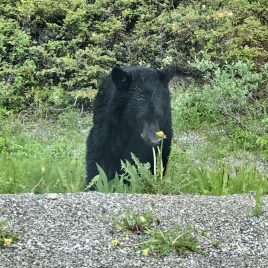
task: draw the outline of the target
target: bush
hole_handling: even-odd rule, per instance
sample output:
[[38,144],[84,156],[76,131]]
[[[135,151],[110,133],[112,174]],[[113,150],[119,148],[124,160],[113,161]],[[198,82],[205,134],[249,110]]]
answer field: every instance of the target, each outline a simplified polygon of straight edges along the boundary
[[31,107],[40,111],[51,112],[51,107],[58,108],[73,104],[86,108],[90,105],[101,77],[109,70],[114,63],[150,65],[154,67],[160,67],[174,60],[185,62],[201,56],[205,50],[216,62],[230,61],[240,59],[252,59],[258,66],[267,61],[267,43],[268,29],[266,24],[267,12],[265,5],[265,0],[255,1],[240,0],[216,1],[207,0],[197,1],[173,1],[163,0],[154,2],[126,0],[109,1],[105,0],[88,1],[80,0],[61,0],[56,2],[52,0],[3,0],[0,4],[1,13],[0,18],[0,53],[1,57],[0,78],[0,105],[8,110],[20,110]]
[[223,68],[219,67],[218,65],[207,60],[197,61],[192,64],[206,72],[206,82],[202,85],[190,85],[187,90],[179,94],[174,101],[173,107],[176,123],[180,122],[186,125],[194,126],[199,123],[206,122],[222,122],[231,123],[229,122],[241,123],[244,117],[257,119],[261,119],[265,117],[267,113],[266,108],[267,104],[267,100],[263,99],[258,99],[257,96],[261,91],[263,95],[267,96],[268,92],[267,84],[268,80],[268,71],[267,73],[268,64],[265,64],[258,73],[254,68],[254,65],[248,61],[244,62],[238,61],[234,63],[227,65]]
[[174,99],[172,106],[174,127],[181,130],[198,128],[203,124],[213,124],[225,131],[229,139],[229,144],[233,149],[241,148],[252,151],[257,151],[261,154],[262,158],[267,159],[268,146],[267,121],[268,104],[267,100],[268,92],[268,64],[263,65],[259,71],[256,71],[255,66],[248,61],[243,62],[239,61],[222,67],[208,60],[197,60],[193,65],[203,70],[206,74],[206,82],[198,85],[192,83],[185,91],[185,87],[179,88],[181,91]]

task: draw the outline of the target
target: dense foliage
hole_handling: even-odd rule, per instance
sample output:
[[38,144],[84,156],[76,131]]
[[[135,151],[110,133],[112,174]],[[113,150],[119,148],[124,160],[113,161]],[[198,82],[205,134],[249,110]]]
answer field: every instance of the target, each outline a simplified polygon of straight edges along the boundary
[[238,59],[250,59],[258,66],[266,62],[268,54],[267,48],[268,30],[267,24],[268,12],[266,0],[255,1],[251,0],[209,0],[195,1],[173,0],[149,1],[117,0],[113,1],[103,0],[62,0],[58,1],[50,0],[1,0],[0,7],[0,106],[6,111],[13,110],[17,111],[31,107],[36,110],[47,111],[51,108],[61,108],[74,103],[78,105],[89,103],[94,96],[100,79],[114,63],[150,65],[156,67],[160,67],[172,61],[183,62],[196,58],[202,58],[205,52],[214,62],[222,63]]

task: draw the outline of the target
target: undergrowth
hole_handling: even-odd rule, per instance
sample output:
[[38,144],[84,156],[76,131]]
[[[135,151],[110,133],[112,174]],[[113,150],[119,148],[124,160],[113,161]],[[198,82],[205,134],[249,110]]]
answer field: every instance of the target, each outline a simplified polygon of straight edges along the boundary
[[[177,167],[171,171],[168,171],[167,175],[160,182],[159,177],[152,175],[149,169],[149,165],[140,163],[136,157],[132,155],[135,165],[131,165],[127,163],[122,163],[123,174],[119,176],[117,175],[115,179],[109,182],[104,172],[99,166],[99,175],[95,177],[90,187],[95,184],[97,191],[104,192],[140,193],[163,194],[178,194],[182,192],[187,193],[196,193],[204,195],[223,195],[245,193],[253,191],[257,191],[261,188],[264,194],[268,194],[268,176],[262,174],[253,168],[238,167],[234,169],[223,164],[219,164],[213,168],[204,168],[187,165],[181,165],[176,162]],[[130,185],[125,184],[123,180],[127,179],[130,183]]]
[[[258,72],[250,62],[238,62],[222,67],[212,61],[204,55],[203,61],[197,59],[192,64],[205,72],[205,79],[202,84],[190,83],[187,87],[180,84],[174,84],[172,106],[173,114],[174,138],[168,168],[165,176],[163,176],[160,157],[156,158],[156,154],[161,154],[161,150],[153,152],[155,156],[154,175],[150,172],[148,164],[141,164],[137,158],[133,156],[134,166],[127,162],[122,162],[122,172],[109,182],[101,167],[98,167],[100,174],[91,182],[98,191],[106,192],[169,194],[177,194],[181,192],[220,195],[258,191],[260,186],[264,195],[268,193],[266,166],[262,172],[255,167],[257,163],[247,164],[236,167],[226,163],[225,158],[240,150],[254,153],[263,163],[267,158],[268,147],[267,103],[267,63]],[[36,193],[55,192],[75,192],[84,190],[85,164],[85,140],[91,125],[91,117],[70,108],[63,112],[45,117],[38,116],[34,113],[14,114],[0,109],[0,193],[32,192]],[[208,142],[206,146],[198,148],[194,156],[188,155],[184,147],[176,140],[182,131],[190,131],[203,132]],[[215,133],[210,129],[217,129]],[[129,181],[130,185],[123,183]],[[263,94],[262,97],[255,94]]]
[[53,192],[75,192],[83,190],[84,167],[83,159],[85,153],[84,138],[85,134],[84,129],[88,126],[89,122],[88,118],[83,118],[76,112],[71,111],[59,117],[57,121],[40,119],[29,121],[26,116],[17,117],[11,116],[7,121],[4,117],[0,118],[1,122],[0,130],[1,134],[0,139],[0,193],[7,193],[30,192],[38,193]]
[[[142,213],[131,213],[127,210],[122,218],[113,214],[113,221],[115,229],[113,232],[116,237],[112,242],[112,245],[116,247],[132,247],[134,250],[142,252],[144,256],[157,254],[159,257],[174,252],[180,255],[184,255],[190,251],[203,254],[206,252],[200,243],[199,237],[205,237],[209,239],[205,233],[190,226],[183,228],[179,225],[169,228],[164,228],[161,226],[161,222],[151,211]],[[211,247],[216,246],[215,241],[209,243]],[[135,242],[131,240],[136,237]],[[127,237],[127,240],[124,238]]]

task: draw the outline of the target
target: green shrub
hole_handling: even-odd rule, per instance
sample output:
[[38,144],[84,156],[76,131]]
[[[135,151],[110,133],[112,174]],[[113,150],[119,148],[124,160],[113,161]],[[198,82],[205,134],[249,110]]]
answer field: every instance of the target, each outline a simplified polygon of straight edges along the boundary
[[255,71],[253,64],[248,61],[244,62],[239,61],[222,67],[205,59],[203,60],[196,60],[193,65],[207,72],[206,81],[203,85],[190,85],[186,91],[182,92],[176,96],[173,104],[173,108],[176,122],[184,122],[193,126],[201,122],[223,122],[221,121],[241,123],[243,117],[251,118],[261,120],[266,117],[267,113],[266,108],[266,99],[263,98],[259,99],[255,96],[261,88],[264,95],[268,94],[267,82],[268,80],[267,64],[265,64],[259,72]]
[[202,57],[202,53],[206,52],[217,62],[231,61],[239,59],[250,59],[259,66],[266,62],[268,54],[266,43],[268,32],[266,21],[268,15],[265,6],[265,0],[257,1],[238,0],[234,1],[220,1],[203,0],[198,2],[194,1],[171,1],[165,0],[150,2],[143,0],[136,1],[130,0],[117,0],[112,3],[106,0],[89,1],[79,0],[61,0],[56,2],[52,0],[3,0],[0,4],[1,13],[0,18],[0,53],[1,57],[0,76],[0,106],[6,109],[19,111],[26,108],[31,107],[39,113],[48,113],[68,105],[75,105],[84,109],[90,107],[100,80],[111,68],[114,63],[150,65],[158,68],[173,61],[182,62]]

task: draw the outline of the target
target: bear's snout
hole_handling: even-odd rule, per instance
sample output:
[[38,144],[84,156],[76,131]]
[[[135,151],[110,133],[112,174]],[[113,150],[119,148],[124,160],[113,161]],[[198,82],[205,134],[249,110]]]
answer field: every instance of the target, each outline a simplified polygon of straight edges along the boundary
[[143,130],[141,134],[142,139],[143,139],[146,144],[153,147],[158,145],[160,143],[161,139],[160,137],[155,134],[159,131],[159,126],[158,122],[153,123],[149,123],[145,122],[144,125]]

